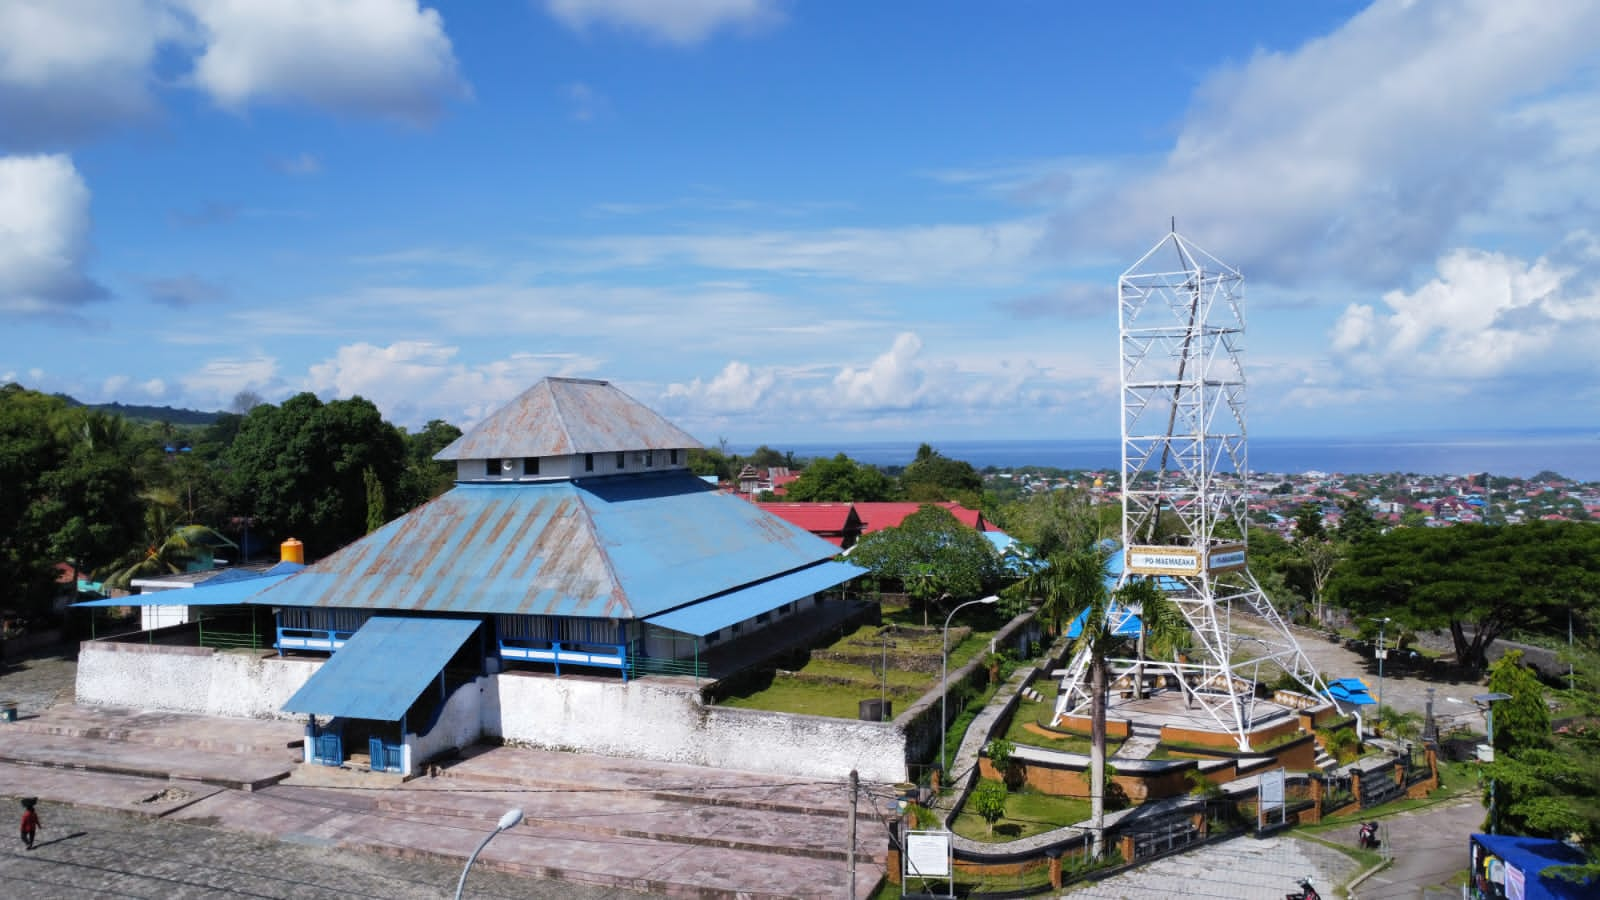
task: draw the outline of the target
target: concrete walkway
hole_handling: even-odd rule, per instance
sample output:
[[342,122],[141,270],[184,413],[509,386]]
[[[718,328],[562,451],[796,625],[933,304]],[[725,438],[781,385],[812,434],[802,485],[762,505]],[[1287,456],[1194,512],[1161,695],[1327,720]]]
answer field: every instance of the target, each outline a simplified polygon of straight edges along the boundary
[[[849,793],[840,783],[650,762],[500,747],[480,749],[432,776],[387,786],[311,787],[294,784],[299,727],[293,723],[211,718],[68,706],[53,708],[0,728],[0,794],[37,796],[45,806],[113,810],[237,831],[297,844],[371,852],[411,860],[461,864],[509,807],[524,809],[525,823],[495,838],[476,865],[510,874],[567,880],[626,892],[709,897],[838,897],[846,894]],[[883,875],[887,841],[874,811],[864,796],[856,844],[856,895],[866,897]]]

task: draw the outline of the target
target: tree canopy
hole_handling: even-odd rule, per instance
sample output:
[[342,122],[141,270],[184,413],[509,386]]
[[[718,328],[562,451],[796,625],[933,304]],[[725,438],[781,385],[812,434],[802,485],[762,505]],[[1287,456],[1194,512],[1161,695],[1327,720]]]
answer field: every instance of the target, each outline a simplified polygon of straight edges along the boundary
[[877,502],[896,499],[896,483],[876,467],[859,463],[841,453],[828,460],[815,460],[808,465],[796,480],[787,486],[786,499],[798,502]]
[[980,504],[984,480],[971,464],[944,456],[924,442],[919,448],[915,459],[901,472],[900,479],[902,488],[908,498],[920,502],[936,502],[959,499],[973,508]]
[[68,560],[83,572],[115,560],[138,535],[142,524],[141,482],[135,471],[137,444],[123,419],[71,406],[61,399],[9,384],[0,388],[0,526],[0,576],[19,609],[32,613],[46,611],[56,590],[53,563]]
[[978,597],[997,583],[1001,575],[1000,558],[993,545],[978,532],[962,523],[943,507],[925,505],[897,526],[866,534],[851,551],[851,561],[870,570],[879,583],[898,582],[911,597],[923,607],[925,620],[929,605],[941,605],[945,599],[968,599]]
[[1569,604],[1591,609],[1600,595],[1600,571],[1593,562],[1600,557],[1600,530],[1580,522],[1538,522],[1511,526],[1457,525],[1446,528],[1404,528],[1351,544],[1345,561],[1334,571],[1327,585],[1327,598],[1361,616],[1389,616],[1410,630],[1449,629],[1459,663],[1482,667],[1487,648],[1510,628],[1537,631],[1558,620],[1563,623]]
[[396,497],[405,453],[401,433],[383,419],[374,404],[361,397],[324,403],[311,393],[301,393],[279,406],[264,404],[253,407],[223,458],[230,509],[256,518],[258,528],[279,538],[298,537],[317,555],[327,554],[368,532],[370,490],[367,473],[369,469],[385,497]]

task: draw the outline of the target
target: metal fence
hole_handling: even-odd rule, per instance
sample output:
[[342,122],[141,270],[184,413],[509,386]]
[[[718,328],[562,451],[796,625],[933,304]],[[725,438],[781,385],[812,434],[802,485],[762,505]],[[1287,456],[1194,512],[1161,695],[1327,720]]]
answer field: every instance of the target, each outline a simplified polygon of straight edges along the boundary
[[1330,774],[1325,776],[1320,776],[1324,786],[1320,812],[1328,814],[1355,801],[1355,796],[1351,776],[1340,774]]

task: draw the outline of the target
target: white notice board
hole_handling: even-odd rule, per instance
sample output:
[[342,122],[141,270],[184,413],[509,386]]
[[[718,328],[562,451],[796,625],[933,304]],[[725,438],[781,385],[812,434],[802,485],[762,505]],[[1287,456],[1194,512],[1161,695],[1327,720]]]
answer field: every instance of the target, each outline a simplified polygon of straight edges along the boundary
[[906,874],[915,877],[951,877],[950,852],[950,833],[945,831],[913,831],[906,834]]

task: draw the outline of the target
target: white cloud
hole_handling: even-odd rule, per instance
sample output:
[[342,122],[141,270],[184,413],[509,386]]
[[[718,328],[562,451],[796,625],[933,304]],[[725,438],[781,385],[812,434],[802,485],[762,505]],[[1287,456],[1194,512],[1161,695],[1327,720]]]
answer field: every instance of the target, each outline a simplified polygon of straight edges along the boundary
[[151,112],[150,67],[160,44],[184,38],[183,22],[160,0],[10,0],[0,5],[0,143],[19,149],[55,148]]
[[248,0],[181,0],[199,23],[206,47],[194,66],[193,81],[223,106],[237,111],[256,101],[302,102],[340,113],[369,114],[416,123],[433,120],[446,100],[467,94],[442,19],[436,10],[420,8],[415,0],[275,0],[269,4]]
[[393,423],[415,428],[434,418],[442,418],[465,429],[546,375],[590,374],[595,361],[580,356],[548,354],[518,354],[476,366],[457,361],[458,347],[424,341],[404,341],[381,347],[363,342],[340,347],[332,357],[310,367],[303,388],[333,399],[359,395],[372,401]]
[[1483,0],[1445,4],[1380,0],[1332,33],[1289,52],[1260,52],[1243,65],[1215,74],[1204,83],[1171,151],[1152,172],[1108,184],[1100,195],[1059,218],[1056,238],[1063,246],[1134,249],[1176,214],[1179,229],[1250,272],[1288,281],[1333,276],[1373,283],[1391,282],[1419,263],[1434,258],[1470,216],[1495,202],[1512,171],[1535,168],[1566,144],[1549,117],[1536,122],[1517,113],[1521,105],[1593,62],[1593,34],[1600,29],[1600,6],[1580,0],[1525,5]]
[[903,409],[915,407],[920,402],[925,378],[923,363],[918,358],[923,346],[921,339],[914,332],[897,335],[891,348],[861,369],[845,368],[832,380],[838,402],[847,407],[874,409],[894,408]]
[[730,361],[717,375],[708,381],[696,378],[685,384],[670,384],[665,393],[666,398],[703,411],[715,413],[727,413],[749,411],[763,407],[767,403],[769,393],[777,381],[777,373],[771,368],[754,369],[743,361]]
[[178,378],[185,391],[185,402],[195,408],[206,409],[223,409],[241,391],[254,391],[265,396],[286,393],[278,377],[278,364],[275,358],[263,355],[244,357],[218,358],[205,363],[197,370]]
[[1015,280],[1022,268],[1039,262],[1033,258],[1045,228],[1041,220],[1019,220],[985,225],[944,225],[881,229],[845,228],[814,231],[779,231],[692,235],[623,235],[568,242],[566,246],[589,258],[576,260],[575,265],[604,269],[620,266],[648,266],[677,262],[728,270],[782,272],[895,283],[944,282],[954,278],[991,282]]
[[779,4],[773,0],[546,0],[545,6],[552,16],[569,28],[582,33],[595,24],[643,34],[650,39],[683,46],[698,44],[720,29],[727,28],[754,31],[774,26],[782,22],[784,17]]
[[62,155],[0,157],[0,312],[39,314],[58,312],[104,296],[104,290],[83,273],[89,247],[88,242],[90,192],[69,158]]
[[1593,375],[1597,367],[1592,348],[1600,341],[1600,241],[1580,232],[1550,254],[1530,263],[1507,254],[1468,249],[1454,250],[1437,261],[1437,275],[1413,291],[1390,291],[1382,296],[1382,307],[1351,303],[1334,327],[1331,341],[1338,360],[1354,375],[1389,382],[1471,381],[1522,376],[1552,377],[1554,373],[1580,371]]

